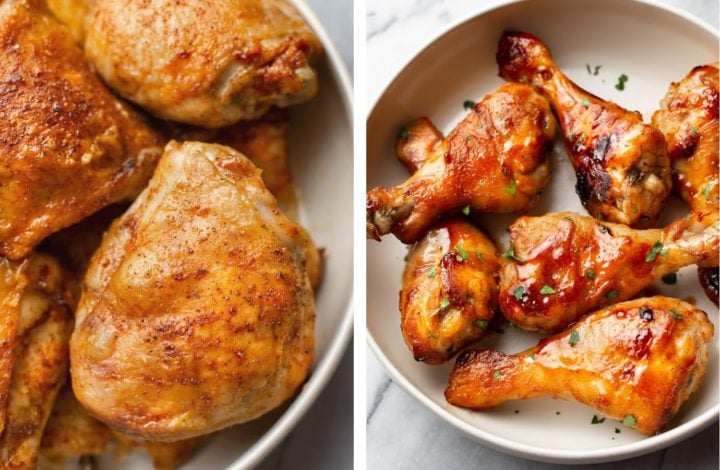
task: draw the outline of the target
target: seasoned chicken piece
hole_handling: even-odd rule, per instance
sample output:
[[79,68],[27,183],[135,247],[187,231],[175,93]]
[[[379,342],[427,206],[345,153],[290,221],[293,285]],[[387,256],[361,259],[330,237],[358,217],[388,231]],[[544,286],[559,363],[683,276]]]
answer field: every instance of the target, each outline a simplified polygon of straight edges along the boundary
[[655,222],[671,189],[671,177],[670,164],[663,135],[653,127],[643,123],[641,113],[628,111],[614,103],[605,101],[579,87],[565,76],[553,61],[549,50],[538,38],[526,33],[505,32],[500,40],[497,53],[500,76],[508,80],[531,85],[550,101],[563,131],[567,152],[577,174],[576,191],[587,210],[595,217],[636,227],[646,227]]
[[482,232],[469,223],[458,218],[435,226],[410,250],[404,272],[400,297],[401,327],[405,340],[415,359],[430,364],[441,364],[453,357],[459,350],[483,336],[489,323],[497,310],[498,275],[499,263],[495,246]]
[[[475,212],[523,212],[533,206],[549,177],[549,154],[555,130],[555,122],[547,102],[530,88],[522,85],[506,84],[486,96],[442,142],[423,147],[432,152],[422,167],[404,183],[392,188],[376,187],[367,192],[367,237],[379,240],[380,236],[391,232],[405,243],[414,243],[422,237],[427,229],[443,216],[457,213],[468,204]],[[415,129],[423,124],[411,124],[410,131],[401,132],[400,138],[415,141]]]
[[20,316],[20,303],[28,280],[23,274],[28,262],[14,263],[0,257],[0,436],[5,427],[7,406],[12,370],[15,354],[15,347]]
[[706,266],[717,263],[720,223],[708,214],[698,213],[680,219],[663,229],[634,230],[623,225],[601,222],[590,217],[567,212],[535,217],[521,217],[509,227],[511,248],[505,253],[500,275],[499,303],[504,316],[521,328],[549,332],[560,332],[585,313],[608,304],[631,298],[652,282],[685,266],[695,264]]
[[206,127],[219,127],[233,124],[242,119],[257,119],[272,106],[286,107],[312,98],[317,90],[316,74],[312,67],[322,52],[321,45],[307,24],[286,0],[182,0],[106,0],[91,6],[86,31],[85,51],[88,57],[111,88],[155,115],[165,119]]
[[314,307],[311,282],[318,274],[318,254],[304,230],[280,213],[271,194],[264,188],[257,169],[244,157],[231,149],[217,145],[186,142],[182,145],[170,142],[150,184],[122,217],[113,223],[88,269],[71,342],[72,378],[75,396],[90,413],[120,432],[148,440],[171,441],[193,437],[256,418],[274,408],[293,395],[306,378],[312,363],[314,344]]
[[46,0],[46,4],[53,16],[68,27],[73,37],[77,43],[82,45],[84,38],[84,25],[89,3],[96,0]]
[[41,450],[41,455],[52,462],[61,462],[69,458],[78,458],[83,456],[96,455],[104,453],[113,437],[112,433],[108,427],[88,414],[86,410],[78,403],[69,384],[60,391],[52,412],[42,435]]
[[405,127],[398,138],[396,144],[396,155],[398,159],[407,169],[410,173],[414,173],[418,170],[432,157],[436,150],[443,140],[443,135],[427,117],[421,117],[416,120]]
[[161,151],[161,137],[137,114],[119,101],[105,88],[86,63],[81,50],[73,41],[67,29],[27,0],[6,0],[0,10],[0,149],[0,254],[13,259],[23,258],[45,237],[82,219],[110,203],[135,196],[148,181]]
[[659,296],[638,299],[613,305],[588,316],[563,333],[541,340],[537,346],[513,355],[490,350],[469,350],[460,355],[452,372],[445,395],[450,404],[475,409],[486,409],[510,400],[550,396],[580,402],[646,435],[651,435],[662,431],[682,405],[699,386],[705,373],[709,343],[713,336],[713,326],[704,312],[685,302],[671,298]]
[[188,461],[194,454],[207,436],[203,436],[194,438],[171,442],[153,442],[136,439],[120,433],[114,432],[118,445],[116,453],[120,454],[137,451],[144,451],[149,455],[153,462],[153,466],[154,470],[174,470]]
[[76,295],[74,285],[55,260],[44,255],[33,254],[25,266],[22,275],[26,277],[27,284],[20,301],[20,311],[14,350],[14,358],[6,414],[6,425],[0,437],[0,461],[5,469],[20,469],[33,468],[37,461],[43,430],[50,414],[56,397],[64,381],[68,368],[68,341],[72,328],[72,311]]

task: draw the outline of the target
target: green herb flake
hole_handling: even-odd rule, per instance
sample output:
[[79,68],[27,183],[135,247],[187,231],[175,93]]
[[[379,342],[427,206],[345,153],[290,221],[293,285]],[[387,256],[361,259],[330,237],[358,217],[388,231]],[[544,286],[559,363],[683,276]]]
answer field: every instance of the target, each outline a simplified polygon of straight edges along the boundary
[[628,76],[624,74],[621,74],[618,79],[618,83],[614,86],[617,90],[622,91],[625,89],[625,84],[628,80]]
[[569,338],[569,345],[573,347],[578,344],[580,340],[580,336],[577,330],[573,330],[570,335]]
[[598,66],[595,66],[593,75],[596,76],[599,74],[599,71],[602,66],[600,65],[596,65]]
[[440,309],[442,309],[447,308],[450,304],[450,303],[449,299],[445,298],[443,298],[440,302]]
[[454,249],[456,253],[456,258],[458,262],[463,262],[468,260],[469,258],[469,254],[467,250],[458,245],[456,245]]
[[691,220],[691,216],[692,215],[688,214],[684,217],[684,221],[687,222]]
[[502,376],[501,372],[499,371],[494,371],[493,378],[496,380],[500,379]]
[[479,261],[483,261],[484,258],[483,257],[482,253],[478,250],[474,250],[474,254]]
[[438,339],[438,336],[436,334],[432,333],[428,334],[429,338],[434,339]]
[[516,256],[514,251],[514,247],[515,246],[511,245],[506,252],[504,252],[502,256],[507,259],[509,260],[513,260],[521,263],[524,262],[524,261]]
[[674,285],[677,284],[677,273],[672,272],[661,277],[663,283],[670,285]]
[[590,104],[589,100],[587,98],[583,98],[582,100],[582,104],[584,107],[588,107]]
[[471,211],[469,204],[462,209],[462,213],[466,216],[469,216]]
[[651,249],[646,256],[645,260],[647,264],[648,263],[654,262],[657,257],[658,253],[659,255],[663,249],[663,245],[661,241],[657,241],[652,245]]
[[488,326],[488,321],[482,320],[476,320],[475,323],[477,327],[484,329]]
[[535,355],[534,353],[529,356],[534,362],[535,358]]
[[629,427],[634,427],[637,423],[635,418],[631,415],[628,415],[623,419],[622,424]]
[[703,197],[704,195],[707,199],[709,197],[711,189],[711,185],[710,184],[706,184],[708,185],[705,185],[702,191]]
[[398,138],[402,140],[406,140],[408,139],[410,134],[408,129],[406,127],[402,127],[398,134]]
[[698,133],[697,129],[693,126],[690,128],[690,132],[693,137],[697,136],[698,134]]
[[525,292],[525,287],[521,285],[514,290],[513,294],[516,299],[516,300],[520,301],[522,298]]
[[599,418],[595,415],[594,414],[591,423],[592,424],[599,424],[604,422],[605,421],[605,417]]
[[586,64],[586,69],[588,73],[588,74],[592,74],[592,70],[590,64]]
[[508,187],[503,188],[503,191],[508,194],[512,196],[516,196],[516,190],[517,186],[516,185],[516,181],[512,178]]
[[436,273],[436,266],[432,266],[427,272],[427,277],[431,277],[429,278],[435,277]]
[[682,316],[675,310],[674,309],[670,311],[671,317],[676,320],[682,320]]
[[586,270],[586,276],[589,280],[593,280],[596,278],[596,274],[593,269],[590,269]]
[[465,100],[463,103],[463,108],[466,110],[470,110],[474,108],[475,104],[475,102],[471,100]]
[[620,293],[616,289],[605,294],[605,298],[608,300],[612,300],[618,297]]
[[547,285],[545,285],[540,289],[540,293],[543,295],[551,295],[555,293],[555,290],[551,287]]

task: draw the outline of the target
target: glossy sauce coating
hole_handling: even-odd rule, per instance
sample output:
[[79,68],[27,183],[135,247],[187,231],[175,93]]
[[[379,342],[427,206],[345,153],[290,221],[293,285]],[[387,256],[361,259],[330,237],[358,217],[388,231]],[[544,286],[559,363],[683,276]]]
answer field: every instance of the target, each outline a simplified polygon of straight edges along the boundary
[[641,113],[628,111],[614,103],[606,101],[580,88],[566,77],[555,64],[548,48],[536,37],[525,33],[505,32],[498,45],[497,58],[501,76],[508,80],[531,85],[550,101],[564,135],[567,152],[575,169],[577,177],[576,190],[583,204],[592,215],[608,221],[639,227],[650,226],[656,220],[671,189],[671,170],[664,137],[657,129],[643,123]]
[[450,404],[473,409],[486,409],[510,400],[548,396],[580,402],[610,418],[621,421],[644,434],[651,435],[660,432],[677,412],[682,404],[699,386],[704,375],[708,354],[708,343],[712,340],[714,328],[704,312],[683,301],[657,295],[616,304],[587,316],[563,333],[541,340],[537,346],[513,355],[489,350],[468,350],[460,355],[452,372],[445,395]]
[[400,297],[401,327],[405,341],[416,360],[430,364],[439,364],[447,361],[464,347],[483,336],[497,310],[498,254],[494,245],[481,231],[462,219],[453,219],[435,226],[415,245],[411,248],[403,275]]

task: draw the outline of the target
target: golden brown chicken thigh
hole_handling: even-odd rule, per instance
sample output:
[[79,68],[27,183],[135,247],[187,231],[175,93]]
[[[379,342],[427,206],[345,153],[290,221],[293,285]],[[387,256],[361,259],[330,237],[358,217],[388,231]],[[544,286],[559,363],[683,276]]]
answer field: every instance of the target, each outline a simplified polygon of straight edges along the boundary
[[609,221],[637,227],[647,227],[656,220],[671,189],[671,171],[664,138],[659,131],[643,122],[640,113],[626,110],[614,103],[605,101],[580,88],[566,77],[553,61],[550,51],[538,38],[526,33],[505,32],[499,42],[497,54],[500,76],[508,80],[531,85],[550,101],[564,134],[567,151],[577,175],[576,190],[583,204],[592,215]]
[[305,380],[312,363],[314,346],[314,309],[311,281],[318,273],[318,254],[304,230],[280,213],[271,194],[265,189],[255,167],[241,155],[224,146],[187,142],[181,145],[170,142],[148,187],[122,217],[114,222],[88,268],[71,343],[73,392],[84,407],[115,430],[145,439],[171,441],[193,437],[256,418],[289,398]]
[[685,302],[672,298],[657,296],[616,304],[588,316],[563,333],[540,341],[537,346],[513,355],[490,350],[468,350],[459,357],[450,378],[445,395],[450,404],[475,409],[487,409],[509,400],[549,396],[580,402],[647,435],[659,433],[677,412],[682,404],[699,386],[705,373],[709,342],[713,336],[713,326],[704,312]]
[[[407,181],[393,188],[374,188],[367,192],[367,236],[374,239],[391,232],[405,243],[414,243],[422,237],[427,229],[443,216],[457,213],[468,204],[476,212],[522,212],[532,207],[549,178],[549,153],[555,130],[555,122],[547,102],[530,88],[523,85],[506,84],[486,96],[442,142],[425,147],[431,154],[422,166]],[[414,124],[406,134],[401,132],[401,139],[415,139]]]
[[599,221],[587,216],[566,212],[536,217],[522,217],[510,226],[511,249],[506,253],[500,275],[499,307],[507,318],[521,328],[549,332],[561,331],[585,313],[596,308],[630,298],[654,281],[685,266],[695,264],[705,266],[717,263],[720,226],[716,219],[707,214],[697,213],[680,219],[663,229],[635,230],[623,225]]
[[86,63],[81,50],[73,41],[67,29],[28,0],[6,0],[0,10],[0,149],[0,254],[15,259],[24,257],[46,236],[78,221],[112,202],[135,196],[148,181],[161,151],[161,139],[136,113],[116,99],[102,84]]
[[85,51],[88,57],[109,86],[126,98],[161,118],[206,127],[219,127],[232,124],[242,119],[258,118],[272,106],[284,107],[312,98],[317,91],[317,78],[312,66],[321,53],[321,45],[302,18],[286,0],[129,0],[106,0],[91,6],[86,31]]
[[400,298],[401,327],[405,341],[416,360],[431,364],[439,364],[447,361],[461,349],[481,337],[497,311],[498,274],[499,266],[497,250],[492,242],[478,229],[466,221],[456,219],[439,224],[433,228],[410,250],[403,276]]

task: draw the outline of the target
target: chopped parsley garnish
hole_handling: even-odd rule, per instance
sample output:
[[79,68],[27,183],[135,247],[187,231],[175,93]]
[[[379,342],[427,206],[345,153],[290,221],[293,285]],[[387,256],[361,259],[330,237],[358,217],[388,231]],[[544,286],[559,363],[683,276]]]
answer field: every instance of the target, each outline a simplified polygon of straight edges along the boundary
[[674,309],[670,311],[671,317],[676,320],[682,320],[682,316],[675,310]]
[[625,84],[628,80],[628,76],[624,74],[621,74],[618,79],[618,83],[614,86],[617,90],[622,91],[625,89]]
[[488,325],[488,321],[482,320],[476,320],[475,323],[479,328],[485,329]]
[[398,134],[398,137],[403,140],[407,140],[408,139],[410,134],[408,129],[406,127],[402,127]]
[[578,344],[580,340],[580,336],[577,330],[573,330],[570,335],[568,343],[569,341],[570,346],[574,346]]
[[503,188],[503,191],[508,194],[512,196],[516,196],[516,183],[514,179],[512,179],[508,187]]
[[592,72],[590,64],[586,64],[586,69],[588,73],[588,74],[592,74]]
[[429,278],[435,277],[436,273],[436,266],[432,266],[427,272],[427,277],[431,277]]
[[632,415],[628,415],[623,419],[622,424],[626,426],[633,427],[637,424],[636,420]]
[[534,353],[530,355],[530,357],[534,362],[535,358],[535,355]]
[[612,300],[618,297],[619,295],[619,291],[615,290],[614,290],[605,294],[605,298],[608,300]]
[[588,269],[586,272],[586,276],[589,280],[593,280],[596,278],[596,274],[593,269]]
[[672,272],[661,277],[663,283],[670,285],[678,284],[677,283],[677,273]]
[[705,198],[709,197],[711,189],[711,185],[710,184],[706,184],[708,185],[705,185],[702,191],[703,196],[707,197]]
[[458,262],[463,262],[468,260],[469,258],[469,253],[465,249],[458,245],[456,245],[454,249],[457,254],[456,253],[456,258]]
[[484,258],[483,257],[482,253],[478,250],[474,250],[474,254],[479,261],[483,261]]
[[589,100],[587,98],[583,98],[582,100],[582,104],[584,107],[588,107],[590,104]]
[[511,245],[506,252],[504,252],[502,256],[508,260],[512,260],[523,263],[524,261],[516,256],[514,251],[514,247],[515,246]]
[[513,294],[516,299],[516,300],[520,301],[522,298],[525,292],[525,287],[521,285],[514,290]]
[[437,339],[439,337],[436,334],[432,333],[428,334],[429,338],[433,339]]
[[693,125],[690,130],[690,132],[693,137],[697,136],[698,133],[696,128]]
[[594,414],[591,423],[592,424],[599,424],[604,422],[605,421],[605,417],[599,418],[595,415]]
[[440,302],[440,309],[443,309],[449,306],[450,304],[450,303],[449,299],[445,298],[443,298]]
[[595,66],[593,75],[596,76],[598,75],[599,71],[602,66],[600,65],[596,65],[598,66]]
[[657,257],[657,255],[661,253],[663,249],[663,245],[661,241],[657,241],[652,245],[651,249],[646,256],[645,261],[648,263],[654,262]]
[[466,110],[470,110],[474,108],[475,104],[475,102],[471,100],[465,100],[463,103],[463,108]]
[[493,378],[496,380],[501,378],[502,376],[501,372],[499,371],[494,371]]
[[555,293],[555,290],[551,287],[547,285],[545,285],[540,289],[540,293],[543,295],[550,295]]
[[471,209],[469,205],[467,205],[462,209],[462,213],[466,216],[468,216],[470,213]]

